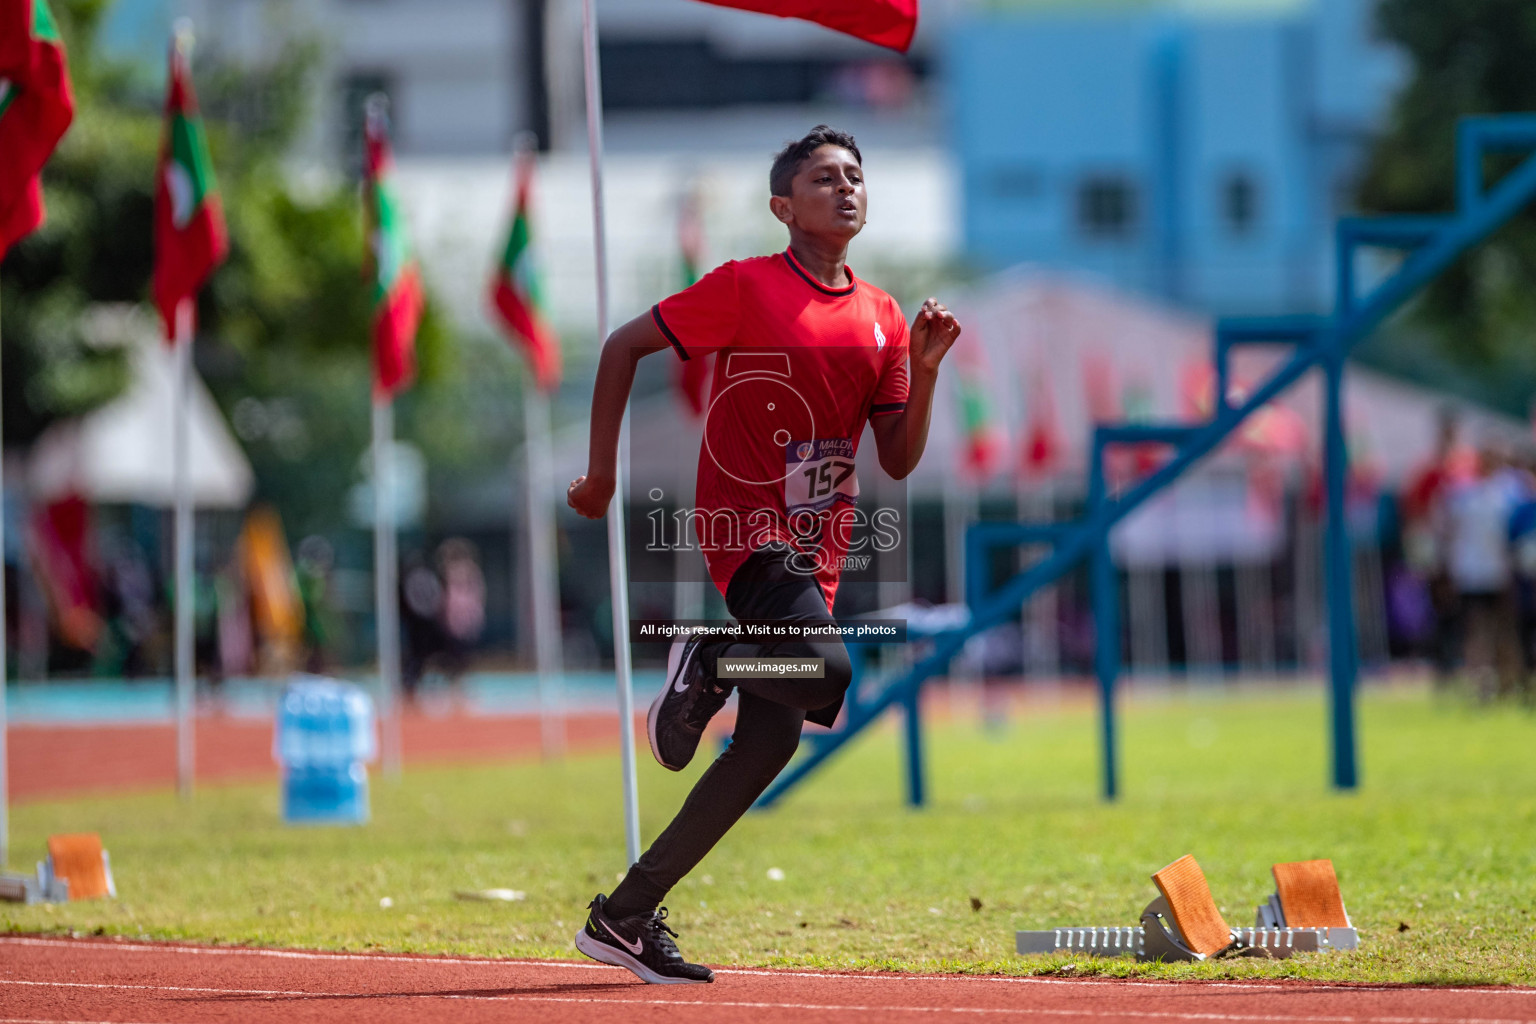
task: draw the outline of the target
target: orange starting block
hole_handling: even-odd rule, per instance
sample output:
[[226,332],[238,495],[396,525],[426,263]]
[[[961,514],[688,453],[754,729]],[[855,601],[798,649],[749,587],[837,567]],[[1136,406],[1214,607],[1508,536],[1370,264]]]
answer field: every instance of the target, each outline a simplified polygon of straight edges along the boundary
[[0,899],[29,903],[117,897],[108,853],[103,849],[99,835],[95,833],[51,835],[48,840],[48,857],[37,864],[37,876],[6,874],[0,876]]
[[1065,951],[1106,956],[1133,954],[1140,960],[1203,960],[1219,956],[1242,955],[1284,958],[1298,952],[1358,948],[1358,935],[1345,913],[1331,861],[1324,860],[1274,865],[1277,893],[1259,907],[1255,928],[1232,928],[1225,920],[1212,895],[1203,871],[1191,855],[1184,855],[1151,876],[1160,894],[1142,911],[1140,927],[1074,927],[1016,932],[1016,949],[1021,954]]
[[1277,892],[1257,908],[1257,926],[1275,928],[1352,928],[1352,923],[1345,909],[1331,860],[1320,860],[1275,864],[1272,869]]

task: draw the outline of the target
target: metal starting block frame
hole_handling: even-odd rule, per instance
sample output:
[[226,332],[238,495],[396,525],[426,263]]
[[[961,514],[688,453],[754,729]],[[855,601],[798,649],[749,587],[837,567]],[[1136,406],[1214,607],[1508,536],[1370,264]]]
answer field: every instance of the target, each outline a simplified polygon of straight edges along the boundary
[[102,848],[99,836],[93,833],[49,836],[48,856],[37,863],[35,876],[0,872],[0,900],[30,904],[44,902],[49,903],[117,896],[108,853]]
[[[1134,955],[1138,961],[1197,961],[1209,958],[1188,948],[1168,914],[1166,900],[1161,896],[1152,901],[1143,913],[1141,926],[1100,926],[1059,928],[1050,930],[1021,930],[1016,933],[1016,951],[1021,954],[1069,952],[1093,956]],[[1314,952],[1333,949],[1353,950],[1359,947],[1355,928],[1311,928],[1259,927],[1231,929],[1231,945],[1210,957],[1239,955],[1284,958],[1299,952]]]
[[[1282,883],[1278,892],[1257,908],[1255,928],[1227,928],[1227,944],[1208,953],[1194,950],[1180,930],[1167,895],[1159,895],[1141,912],[1141,926],[1090,926],[1016,931],[1016,951],[1021,954],[1068,952],[1092,956],[1134,955],[1138,961],[1199,961],[1227,956],[1290,957],[1293,953],[1358,949],[1358,934],[1353,926],[1287,926],[1282,899],[1286,886]],[[1187,859],[1186,873],[1203,887],[1204,878],[1193,858],[1184,858],[1153,877],[1163,889],[1163,875]],[[1206,889],[1203,898],[1210,903],[1193,909],[1222,919]],[[1337,886],[1329,863],[1326,872],[1337,901]],[[1276,865],[1277,882],[1283,877],[1281,869],[1291,865]],[[1338,911],[1342,914],[1342,900],[1338,900]],[[1211,946],[1220,942],[1218,933]]]
[[42,902],[68,902],[68,879],[54,878],[48,875],[44,863],[39,861],[37,876],[5,872],[0,875],[0,900],[30,904]]
[[36,863],[36,875],[26,875],[10,873],[0,874],[0,899],[27,904],[68,902],[71,898],[70,882],[68,878],[57,875],[54,871],[51,857]]

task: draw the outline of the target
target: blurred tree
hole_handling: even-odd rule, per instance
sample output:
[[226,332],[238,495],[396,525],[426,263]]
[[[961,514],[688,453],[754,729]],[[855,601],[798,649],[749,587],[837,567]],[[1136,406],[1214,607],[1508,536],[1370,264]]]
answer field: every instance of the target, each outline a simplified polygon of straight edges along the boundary
[[[257,471],[258,496],[276,504],[294,531],[337,526],[368,435],[370,301],[361,269],[363,246],[360,203],[354,183],[336,178],[298,188],[280,163],[310,115],[318,44],[296,38],[265,66],[239,66],[206,47],[193,60],[229,228],[232,252],[199,297],[197,368],[234,422]],[[94,42],[109,0],[53,0],[66,41],[77,102],[76,121],[44,173],[49,222],[11,251],[2,271],[4,437],[10,444],[28,444],[54,419],[87,411],[117,394],[128,382],[123,353],[93,349],[78,332],[79,312],[94,302],[146,302],[153,262],[152,223],[155,166],[161,131],[163,72],[153,75],[102,55]],[[418,338],[420,383],[428,388],[448,371],[447,325],[429,303]]]
[[[1527,0],[1381,0],[1376,14],[1380,35],[1402,46],[1412,60],[1412,76],[1397,99],[1387,131],[1377,141],[1359,191],[1360,205],[1368,211],[1442,213],[1454,208],[1454,132],[1459,116],[1536,110],[1536,75],[1531,74],[1531,54],[1536,51],[1536,5]],[[1382,344],[1369,346],[1377,361],[1419,375],[1450,362],[1465,389],[1522,417],[1536,383],[1536,354],[1528,342],[1536,327],[1536,292],[1528,284],[1536,275],[1536,211],[1528,211],[1456,263],[1422,293],[1410,314],[1411,325],[1392,342],[1409,350],[1390,354]],[[1490,176],[1508,171],[1514,160],[1489,160]]]

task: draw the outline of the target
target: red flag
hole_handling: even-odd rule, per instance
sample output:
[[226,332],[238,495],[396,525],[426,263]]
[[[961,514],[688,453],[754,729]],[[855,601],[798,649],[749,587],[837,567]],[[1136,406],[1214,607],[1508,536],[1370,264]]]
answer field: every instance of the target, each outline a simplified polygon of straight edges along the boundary
[[10,245],[29,234],[44,222],[44,209],[41,191],[40,176],[33,176],[24,187],[20,201],[13,203],[0,217],[0,260]]
[[1090,420],[1094,423],[1116,422],[1124,418],[1121,395],[1118,388],[1116,368],[1109,358],[1101,351],[1084,352],[1081,361],[1081,370]]
[[79,495],[72,494],[50,504],[37,507],[33,514],[32,554],[34,567],[53,616],[60,641],[81,650],[94,651],[101,632],[102,622],[98,612],[98,595],[89,552],[90,523],[89,508]]
[[[679,208],[678,237],[682,271],[683,287],[690,287],[699,280],[703,259],[703,234],[700,209],[700,198],[696,191],[684,196]],[[677,362],[675,383],[691,416],[697,418],[704,414],[708,387],[713,366],[713,356],[696,356]]]
[[1037,365],[1030,381],[1030,392],[1024,436],[1022,442],[1019,472],[1026,479],[1048,477],[1056,471],[1064,446],[1048,371]]
[[1238,445],[1253,452],[1298,459],[1305,455],[1310,445],[1310,433],[1304,419],[1293,409],[1276,401],[1272,401],[1251,414],[1237,430]]
[[190,73],[191,32],[177,32],[171,43],[164,130],[156,178],[154,296],[169,340],[175,341],[176,309],[183,300],[193,300],[213,270],[227,256],[228,244],[224,219]]
[[903,53],[907,51],[915,33],[918,16],[918,0],[839,0],[833,3],[822,0],[703,0],[716,5],[784,17],[806,20]]
[[[1155,418],[1156,406],[1155,397],[1149,381],[1143,373],[1135,373],[1122,389],[1120,403],[1125,419],[1132,423],[1148,423]],[[1168,453],[1168,446],[1154,443],[1143,443],[1131,446],[1130,466],[1134,478],[1139,479],[1148,475],[1160,467]]]
[[62,41],[45,0],[0,0],[0,153],[5,155],[0,161],[0,259],[11,245],[43,222],[43,209],[37,176],[73,118],[73,102]]
[[375,393],[389,398],[410,384],[415,372],[414,344],[424,299],[418,268],[411,252],[403,215],[393,187],[392,164],[383,96],[369,100],[365,125],[365,216],[375,308],[373,330],[375,366]]
[[514,213],[503,252],[492,279],[490,293],[491,303],[507,332],[522,345],[531,363],[538,387],[548,394],[558,387],[561,375],[561,358],[558,338],[542,316],[539,282],[532,263],[532,225],[530,213],[530,196],[535,163],[534,151],[529,147],[517,153]]
[[957,349],[955,376],[963,446],[961,457],[961,468],[974,479],[987,479],[995,470],[1006,442],[995,420],[988,385],[990,377],[984,350],[974,343]]
[[1186,361],[1181,369],[1179,390],[1185,418],[1196,421],[1208,421],[1215,413],[1216,373],[1214,365],[1204,358],[1193,358]]

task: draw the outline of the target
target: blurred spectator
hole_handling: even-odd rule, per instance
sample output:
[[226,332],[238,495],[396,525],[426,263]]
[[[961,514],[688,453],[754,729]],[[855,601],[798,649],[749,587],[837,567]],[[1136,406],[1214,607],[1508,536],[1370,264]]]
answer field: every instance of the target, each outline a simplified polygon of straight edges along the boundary
[[[1526,501],[1513,511],[1509,526],[1509,535],[1512,546],[1519,610],[1519,632],[1521,652],[1523,657],[1522,696],[1529,704],[1536,695],[1536,682],[1531,675],[1536,669],[1536,488],[1533,488]],[[1527,481],[1536,480],[1536,459],[1528,453],[1523,466]]]
[[335,560],[334,551],[329,541],[318,535],[312,535],[300,541],[296,566],[297,583],[303,606],[303,640],[306,653],[304,660],[306,672],[323,673],[329,661],[329,650],[334,631],[328,594],[331,574]]
[[439,547],[437,555],[443,593],[441,608],[443,639],[443,670],[455,682],[468,665],[469,653],[482,634],[485,623],[485,583],[474,546],[466,540],[451,537]]
[[1522,689],[1523,666],[1519,646],[1512,552],[1509,540],[1510,520],[1515,509],[1530,497],[1530,486],[1497,449],[1490,446],[1480,451],[1475,479],[1451,485],[1443,505],[1447,571],[1454,590],[1462,631],[1462,667],[1473,675],[1478,692],[1485,698]]
[[242,564],[237,552],[215,581],[219,662],[222,674],[226,676],[242,676],[250,673],[254,669],[255,653],[249,600]]
[[402,651],[402,668],[401,685],[407,702],[413,705],[428,661],[444,649],[445,641],[442,623],[444,596],[442,581],[420,552],[414,551],[406,556],[400,579],[400,616]]
[[247,515],[238,548],[249,599],[255,639],[258,669],[280,675],[297,666],[303,625],[303,610],[297,588],[294,569],[281,523],[276,511],[268,506],[257,506]]
[[107,559],[102,588],[103,610],[107,628],[98,651],[97,673],[106,675],[130,677],[160,672],[168,661],[168,631],[169,607],[158,600],[161,591],[141,549],[131,541],[123,540]]
[[[1458,633],[1459,620],[1457,594],[1448,570],[1444,530],[1443,502],[1453,486],[1474,480],[1477,470],[1477,452],[1458,441],[1459,426],[1455,413],[1448,409],[1441,412],[1436,447],[1430,457],[1405,480],[1401,506],[1403,519],[1403,557],[1414,578],[1426,589],[1432,613],[1428,653],[1435,668],[1437,685],[1446,685],[1454,672],[1460,647]],[[1401,581],[1405,589],[1409,581]]]

